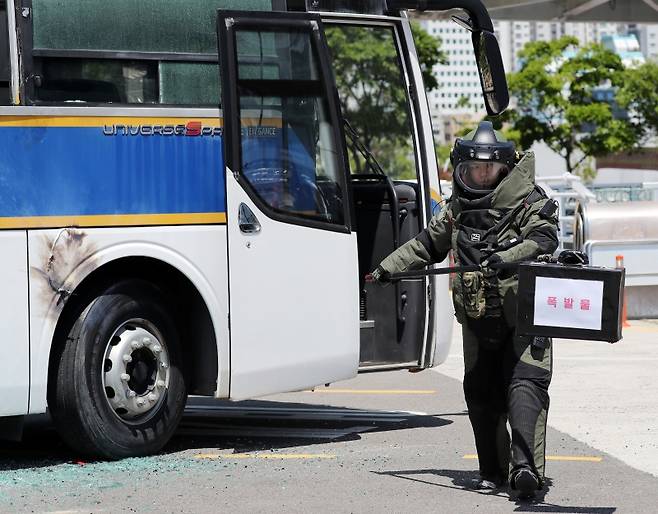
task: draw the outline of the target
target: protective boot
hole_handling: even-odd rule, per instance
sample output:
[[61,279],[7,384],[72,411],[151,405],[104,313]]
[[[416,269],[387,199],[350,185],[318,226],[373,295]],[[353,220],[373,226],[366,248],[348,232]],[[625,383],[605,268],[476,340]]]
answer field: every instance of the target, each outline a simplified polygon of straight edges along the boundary
[[520,499],[529,499],[534,498],[536,491],[541,489],[541,483],[537,475],[528,469],[522,469],[513,473],[510,483],[512,489],[518,491]]

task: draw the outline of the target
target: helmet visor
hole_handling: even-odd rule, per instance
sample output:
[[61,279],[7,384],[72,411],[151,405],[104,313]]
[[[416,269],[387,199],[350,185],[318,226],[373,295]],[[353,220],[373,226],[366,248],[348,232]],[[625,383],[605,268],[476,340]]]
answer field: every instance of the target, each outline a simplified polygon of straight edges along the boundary
[[509,168],[503,163],[488,161],[463,161],[457,165],[455,172],[459,174],[462,181],[467,187],[477,190],[493,190],[500,182],[509,171]]

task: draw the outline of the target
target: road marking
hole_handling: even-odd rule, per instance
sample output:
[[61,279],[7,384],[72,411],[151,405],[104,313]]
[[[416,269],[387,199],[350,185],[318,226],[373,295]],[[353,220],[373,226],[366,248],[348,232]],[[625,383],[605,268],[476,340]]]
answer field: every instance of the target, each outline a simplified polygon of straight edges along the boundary
[[306,393],[333,394],[361,394],[378,395],[376,394],[385,395],[427,395],[436,394],[437,390],[389,390],[367,389],[314,389],[316,390],[305,391]]
[[270,459],[276,460],[313,459],[335,459],[336,455],[326,454],[293,454],[271,453],[239,453],[235,454],[200,454],[193,457],[196,459]]
[[[585,456],[562,456],[550,455],[546,456],[546,460],[555,461],[564,461],[587,462],[601,462],[603,457]],[[464,459],[476,459],[478,458],[477,454],[468,454],[463,456]]]

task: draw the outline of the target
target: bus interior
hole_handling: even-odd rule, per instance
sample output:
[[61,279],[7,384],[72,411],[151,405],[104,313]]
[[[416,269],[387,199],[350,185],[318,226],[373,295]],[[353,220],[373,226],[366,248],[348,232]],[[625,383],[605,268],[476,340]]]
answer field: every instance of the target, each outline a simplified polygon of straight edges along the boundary
[[[426,207],[421,186],[421,168],[419,163],[408,83],[407,65],[398,26],[381,24],[373,25],[326,24],[325,29],[331,53],[344,124],[349,164],[351,197],[358,243],[361,335],[361,371],[374,370],[384,367],[413,367],[418,365],[423,346],[427,298],[424,280],[402,281],[385,286],[365,282],[364,277],[378,266],[383,259],[397,248],[417,235],[423,228],[423,211]],[[367,62],[358,53],[358,47],[366,44],[377,47],[380,51]]]

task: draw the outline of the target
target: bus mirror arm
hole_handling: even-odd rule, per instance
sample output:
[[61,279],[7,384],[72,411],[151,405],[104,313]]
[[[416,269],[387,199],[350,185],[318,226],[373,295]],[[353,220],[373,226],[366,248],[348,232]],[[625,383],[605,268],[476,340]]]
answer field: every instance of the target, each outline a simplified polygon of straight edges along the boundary
[[452,9],[463,9],[469,14],[474,31],[484,31],[493,32],[494,30],[492,21],[486,8],[481,0],[390,0],[386,0],[386,4],[388,12],[393,12],[405,9],[412,9],[422,11],[444,11]]

